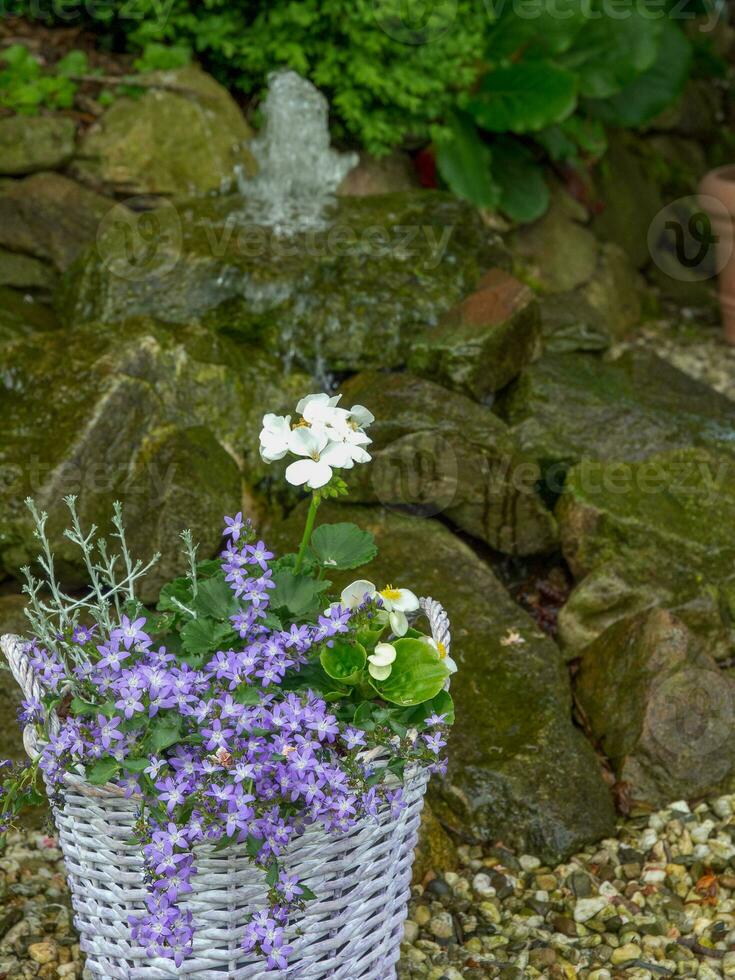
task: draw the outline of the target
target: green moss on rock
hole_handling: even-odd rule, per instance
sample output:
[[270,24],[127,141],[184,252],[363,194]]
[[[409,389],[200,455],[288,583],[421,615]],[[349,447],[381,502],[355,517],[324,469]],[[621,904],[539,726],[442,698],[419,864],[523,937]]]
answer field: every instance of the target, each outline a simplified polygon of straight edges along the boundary
[[59,115],[39,116],[16,115],[0,119],[0,175],[20,176],[64,166],[72,157],[74,152],[76,125],[71,118]]

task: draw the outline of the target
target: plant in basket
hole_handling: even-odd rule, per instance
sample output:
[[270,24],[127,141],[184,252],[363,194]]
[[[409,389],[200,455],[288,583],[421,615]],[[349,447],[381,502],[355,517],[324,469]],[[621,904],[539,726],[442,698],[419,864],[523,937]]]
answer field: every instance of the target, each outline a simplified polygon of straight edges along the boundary
[[[243,911],[239,925],[242,953],[270,969],[286,969],[302,933],[302,915],[320,896],[291,869],[290,856],[309,827],[337,836],[401,812],[408,773],[442,772],[446,730],[453,720],[447,617],[434,600],[419,600],[410,589],[358,579],[334,594],[329,574],[358,568],[376,556],[372,535],[349,523],[315,525],[320,501],[348,492],[338,472],[369,461],[371,415],[364,407],[341,408],[339,398],[317,393],[300,400],[294,418],[265,415],[260,440],[264,461],[286,460],[285,480],[311,490],[311,501],[298,551],[277,557],[241,514],[225,518],[225,546],[218,560],[199,560],[190,531],[181,532],[189,573],[163,587],[155,612],[136,599],[136,586],[156,559],[146,564],[129,555],[120,505],[113,508],[114,546],[80,523],[74,498],[69,496],[70,526],[65,533],[83,555],[90,590],[82,599],[65,595],[57,577],[44,515],[28,500],[39,542],[41,577],[25,568],[30,641],[5,638],[3,648],[30,695],[20,712],[33,758],[27,767],[8,769],[0,799],[5,830],[24,806],[42,801],[41,777],[59,813],[71,783],[126,799],[134,808],[129,833],[142,855],[146,902],[126,918],[131,942],[149,957],[164,957],[178,969],[194,952],[197,924],[194,905],[201,857],[222,852],[246,857],[258,874],[265,900]],[[432,627],[423,634],[412,622],[423,608]]]

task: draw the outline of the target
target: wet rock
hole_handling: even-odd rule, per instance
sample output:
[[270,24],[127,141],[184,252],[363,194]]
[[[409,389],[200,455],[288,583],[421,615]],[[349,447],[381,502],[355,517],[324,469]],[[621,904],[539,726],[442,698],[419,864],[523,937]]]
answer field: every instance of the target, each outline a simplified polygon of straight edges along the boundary
[[650,261],[647,237],[651,221],[664,204],[659,184],[652,170],[650,156],[635,136],[619,130],[610,136],[608,150],[599,166],[596,180],[599,199],[604,208],[594,219],[593,228],[598,237],[619,245],[636,268],[641,268]]
[[412,190],[419,186],[417,174],[412,161],[408,154],[397,152],[378,159],[367,153],[361,153],[358,164],[347,175],[337,190],[338,196],[372,196]]
[[440,192],[422,192],[336,200],[326,226],[283,239],[245,215],[240,196],[192,201],[149,213],[145,218],[163,231],[156,239],[155,254],[143,259],[143,269],[131,264],[124,235],[114,223],[103,231],[97,248],[88,251],[69,276],[58,302],[67,322],[99,321],[113,324],[134,315],[151,315],[170,323],[188,323],[198,316],[215,329],[258,342],[290,363],[321,372],[397,366],[405,363],[416,331],[431,324],[474,287],[488,268],[510,262],[498,237],[486,229],[475,209]]
[[70,160],[74,152],[76,126],[72,119],[60,115],[44,116],[18,116],[0,118],[0,175],[20,176],[61,167]]
[[183,566],[176,529],[191,525],[195,538],[202,541],[202,555],[209,554],[218,546],[223,512],[242,507],[242,496],[263,471],[256,451],[263,406],[276,409],[293,403],[296,392],[305,390],[305,380],[297,374],[285,380],[277,363],[264,353],[236,345],[196,327],[173,332],[151,321],[135,321],[118,330],[94,326],[22,340],[4,346],[0,400],[7,433],[0,450],[0,567],[14,573],[35,554],[36,548],[23,499],[30,493],[49,514],[49,529],[57,557],[69,581],[75,581],[78,556],[61,535],[67,519],[62,499],[67,493],[78,493],[82,522],[108,529],[112,502],[121,499],[134,542],[144,557],[157,549],[163,552],[161,565],[146,582],[145,597],[153,597],[161,581]]
[[223,182],[230,184],[235,166],[240,165],[249,173],[255,173],[255,162],[247,146],[252,133],[241,111],[230,94],[211,77],[193,65],[176,70],[156,72],[143,77],[145,82],[161,84],[162,88],[149,87],[139,99],[119,98],[87,132],[81,142],[71,171],[81,180],[119,194],[137,195],[152,194],[180,196],[203,194],[221,190]]
[[562,492],[565,469],[582,459],[630,461],[645,459],[660,452],[691,446],[708,446],[730,454],[735,448],[730,432],[735,422],[735,403],[647,351],[631,350],[613,362],[580,353],[548,354],[527,368],[498,403],[498,413],[508,422],[523,451],[541,463],[548,492],[552,495]]
[[565,489],[557,508],[563,552],[580,584],[572,593],[559,618],[562,640],[572,641],[576,650],[580,639],[626,615],[656,604],[675,610],[688,626],[706,641],[716,656],[727,656],[733,645],[731,609],[735,608],[735,460],[721,452],[696,448],[665,453],[636,463],[583,461],[568,473]]
[[60,271],[67,269],[84,248],[95,240],[101,220],[115,203],[81,186],[74,181],[55,173],[39,173],[0,187],[0,246],[50,262]]
[[23,289],[42,290],[48,292],[53,289],[57,277],[52,267],[46,263],[29,255],[14,252],[0,248],[0,287],[15,287]]
[[538,310],[530,289],[502,270],[496,269],[484,276],[477,290],[445,314],[438,326],[424,332],[414,340],[409,366],[414,373],[432,379],[452,389],[480,400],[509,384],[531,360],[538,345],[540,330]]
[[546,214],[535,223],[522,227],[513,237],[511,246],[514,256],[518,256],[523,264],[528,279],[543,292],[557,293],[570,291],[588,282],[595,272],[598,259],[598,245],[594,235],[584,224],[589,219],[586,210],[565,191],[558,187],[553,195],[551,204]]
[[457,863],[457,851],[455,843],[439,821],[428,803],[424,807],[422,815],[413,869],[413,881],[420,884],[429,872],[441,872],[453,870]]
[[577,695],[594,734],[614,766],[618,780],[627,783],[633,799],[655,805],[672,799],[700,797],[725,784],[735,771],[731,734],[735,719],[735,680],[721,673],[716,663],[680,620],[665,610],[652,610],[614,624],[585,651],[577,679]]
[[0,344],[23,336],[27,336],[39,331],[58,329],[59,324],[52,310],[43,304],[36,301],[33,296],[0,286]]
[[[406,583],[420,595],[432,595],[445,605],[452,620],[453,654],[460,668],[451,683],[458,714],[449,745],[449,771],[445,780],[435,780],[430,791],[432,807],[442,823],[465,839],[500,840],[547,860],[573,851],[580,841],[596,840],[612,831],[614,811],[593,750],[572,723],[569,683],[558,649],[512,601],[494,574],[471,550],[438,522],[395,514],[380,508],[323,504],[319,521],[353,521],[375,534],[380,556],[358,574],[380,584],[386,581]],[[280,548],[293,548],[304,518],[300,508],[288,524],[272,528],[269,539]],[[518,631],[526,642],[512,645],[506,641],[510,630]],[[355,578],[355,572],[335,579],[340,586]]]
[[601,245],[598,261],[594,275],[582,290],[584,297],[604,321],[614,339],[620,339],[630,332],[640,321],[642,309],[641,301],[642,281],[623,249],[613,243],[605,243]]
[[518,453],[504,423],[489,411],[469,399],[407,373],[385,374],[365,371],[343,386],[345,403],[365,404],[377,418],[371,429],[373,462],[350,473],[351,499],[356,502],[376,502],[430,516],[442,514],[466,532],[480,538],[506,554],[524,555],[549,552],[557,540],[553,517],[534,490],[540,471]]
[[568,292],[540,295],[539,300],[544,350],[551,353],[566,353],[576,351],[604,351],[612,344],[612,336],[603,313],[593,305],[581,290]]

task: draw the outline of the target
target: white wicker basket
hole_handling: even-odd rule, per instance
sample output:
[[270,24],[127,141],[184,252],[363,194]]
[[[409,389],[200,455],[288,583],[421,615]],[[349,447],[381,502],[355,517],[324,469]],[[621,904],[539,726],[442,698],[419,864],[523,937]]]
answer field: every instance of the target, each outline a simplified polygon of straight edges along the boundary
[[[143,910],[146,895],[140,847],[130,842],[137,808],[114,784],[96,788],[79,777],[67,775],[63,794],[51,804],[70,884],[75,920],[90,973],[105,980],[151,980],[184,976],[201,980],[286,980],[390,980],[394,978],[410,884],[413,857],[428,774],[414,766],[404,780],[405,807],[396,818],[384,807],[377,820],[365,820],[348,833],[330,834],[314,826],[293,842],[283,863],[316,893],[298,924],[289,970],[276,973],[265,971],[262,962],[241,950],[245,914],[265,905],[263,877],[237,847],[217,852],[205,846],[197,852],[197,871],[186,907],[193,913],[195,929],[194,952],[179,968],[164,958],[151,959],[130,937],[129,915]],[[0,647],[26,697],[41,695],[40,687],[24,654],[21,638],[9,635],[0,638]],[[420,600],[435,639],[449,648],[449,623],[443,608],[431,598]],[[32,758],[37,752],[35,734],[29,727],[24,732],[24,744]]]

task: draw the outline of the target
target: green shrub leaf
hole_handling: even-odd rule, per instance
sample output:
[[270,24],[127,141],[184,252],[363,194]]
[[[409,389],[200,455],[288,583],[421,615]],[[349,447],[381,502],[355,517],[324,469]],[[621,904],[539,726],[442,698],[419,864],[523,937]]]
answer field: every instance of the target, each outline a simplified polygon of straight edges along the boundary
[[192,607],[198,616],[209,617],[220,620],[226,620],[238,610],[239,604],[232,590],[222,577],[215,577],[199,582],[196,598],[192,600]]
[[302,619],[314,614],[319,607],[319,598],[322,592],[329,587],[329,582],[322,580],[320,581],[303,574],[296,575],[290,568],[279,568],[273,574],[273,580],[276,584],[276,588],[270,591],[270,605],[273,610],[285,609],[294,619]]
[[208,617],[202,617],[188,622],[181,631],[181,638],[184,651],[190,655],[213,653],[224,646],[229,645],[237,639],[237,635],[229,622],[223,623]]
[[544,169],[530,150],[517,140],[510,138],[499,138],[493,146],[495,176],[501,190],[500,209],[511,218],[520,222],[532,222],[545,213],[549,203],[549,189],[546,181]]
[[120,772],[120,764],[114,757],[106,756],[100,759],[87,769],[86,775],[89,782],[94,785],[102,785],[107,783],[115,777]]
[[489,72],[484,76],[479,91],[468,103],[468,109],[481,127],[493,132],[508,132],[523,133],[537,131],[562,120],[575,110],[577,98],[576,92],[577,80],[574,73],[549,61],[540,59],[525,61]]
[[436,697],[443,687],[449,672],[434,649],[424,640],[402,638],[394,642],[396,657],[389,677],[381,681],[373,679],[372,684],[383,699],[399,706],[408,706],[417,705]]
[[338,570],[347,570],[356,568],[371,561],[378,553],[372,534],[361,529],[353,523],[335,523],[333,524],[323,524],[317,527],[313,533],[310,544],[311,552],[318,563],[326,568]]

